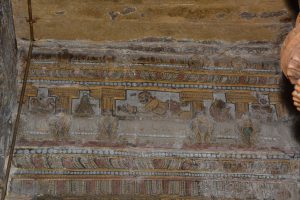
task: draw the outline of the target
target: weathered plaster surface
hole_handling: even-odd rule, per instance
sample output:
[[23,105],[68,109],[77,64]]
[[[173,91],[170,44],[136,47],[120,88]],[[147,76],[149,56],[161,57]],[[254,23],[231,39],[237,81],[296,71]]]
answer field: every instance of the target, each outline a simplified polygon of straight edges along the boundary
[[[73,0],[71,4],[69,0],[32,0],[33,7],[35,35],[37,39],[83,40],[104,41],[124,41],[149,37],[171,37],[178,40],[182,39],[199,40],[218,40],[233,41],[242,40],[253,41],[258,40],[277,41],[281,41],[283,32],[287,33],[291,25],[291,16],[286,8],[283,0],[245,0],[241,1],[231,0],[216,0],[212,1],[208,0],[187,0],[183,1],[175,0],[125,0],[109,1],[89,0],[84,3],[80,0]],[[26,24],[27,10],[26,1],[20,0],[13,0],[17,35],[20,38],[29,38],[28,26]]]

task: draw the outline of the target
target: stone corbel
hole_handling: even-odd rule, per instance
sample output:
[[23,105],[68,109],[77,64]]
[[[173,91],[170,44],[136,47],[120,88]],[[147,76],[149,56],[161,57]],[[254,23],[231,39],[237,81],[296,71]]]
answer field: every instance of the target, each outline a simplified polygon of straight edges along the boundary
[[295,28],[289,33],[282,46],[281,53],[281,68],[285,76],[289,79],[291,83],[295,85],[295,89],[292,94],[293,96],[294,105],[296,106],[298,111],[300,111],[300,15],[298,15]]

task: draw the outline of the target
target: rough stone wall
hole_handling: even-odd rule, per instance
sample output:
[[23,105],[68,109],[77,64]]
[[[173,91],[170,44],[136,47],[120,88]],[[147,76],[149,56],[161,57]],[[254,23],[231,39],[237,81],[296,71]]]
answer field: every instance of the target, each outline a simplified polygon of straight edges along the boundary
[[11,133],[12,126],[11,123],[12,112],[13,106],[15,102],[16,92],[16,70],[17,52],[15,34],[14,29],[12,12],[11,3],[9,0],[0,0],[0,170],[1,168],[0,175],[1,177],[3,174],[2,168],[3,169],[5,153],[7,146],[8,137]]

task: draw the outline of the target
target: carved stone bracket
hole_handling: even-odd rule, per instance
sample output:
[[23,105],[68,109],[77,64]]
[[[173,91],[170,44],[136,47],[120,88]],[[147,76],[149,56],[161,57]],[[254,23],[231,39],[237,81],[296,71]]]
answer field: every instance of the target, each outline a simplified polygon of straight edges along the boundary
[[296,85],[295,88],[294,92],[292,93],[293,97],[294,104],[297,108],[298,111],[300,111],[300,94],[299,96],[300,88],[300,36],[300,24],[299,26],[300,18],[300,14],[296,22],[296,26],[288,35],[283,44],[281,51],[281,67],[285,76],[289,79],[291,83]]
[[281,53],[281,67],[286,77],[294,84],[300,79],[300,24],[299,26],[300,17],[298,16],[296,27],[289,33],[282,46]]

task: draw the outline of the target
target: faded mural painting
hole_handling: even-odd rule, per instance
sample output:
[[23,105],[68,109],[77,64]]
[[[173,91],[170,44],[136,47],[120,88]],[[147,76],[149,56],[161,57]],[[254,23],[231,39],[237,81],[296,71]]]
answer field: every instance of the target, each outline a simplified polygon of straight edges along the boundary
[[[210,146],[221,145],[231,145],[245,147],[259,147],[258,142],[264,140],[264,144],[271,142],[274,147],[282,145],[276,133],[283,123],[287,115],[275,98],[278,94],[255,92],[242,92],[232,93],[207,91],[181,92],[174,92],[147,90],[98,89],[86,90],[63,88],[38,88],[32,87],[32,91],[35,91],[37,96],[28,97],[28,111],[24,112],[22,137],[25,141],[29,137],[31,142],[40,137],[55,141],[59,138],[71,140],[78,140],[78,137],[84,137],[84,143],[89,140],[100,143],[112,142],[116,145],[140,145],[174,147],[210,145]],[[270,126],[275,126],[277,130],[273,135],[268,136],[266,130]],[[113,96],[108,99],[102,97],[102,93],[109,93],[118,97]],[[59,92],[62,94],[71,96],[59,96]],[[272,97],[275,102],[269,102]],[[241,100],[237,99],[233,95],[238,96]]]
[[[142,66],[132,66],[130,71],[121,66],[108,69],[102,66],[100,62],[70,58],[62,60],[54,56],[49,59],[39,55],[34,58],[29,78],[21,121],[21,127],[14,159],[15,172],[12,182],[11,193],[39,198],[70,198],[75,195],[84,198],[100,195],[107,199],[121,195],[141,199],[151,197],[161,199],[164,195],[186,199],[234,198],[239,199],[249,198],[260,199],[277,197],[296,200],[298,187],[297,182],[299,163],[298,145],[290,133],[289,127],[292,121],[281,101],[278,82],[281,77],[267,74],[261,75],[260,71],[248,78],[238,74],[219,71],[212,73],[204,67],[193,72],[169,67],[163,70],[155,64],[150,68]],[[234,80],[239,82],[202,82],[202,78],[196,74],[211,74],[213,80],[222,74],[224,80]],[[152,76],[161,77],[155,81],[148,80]],[[245,84],[245,80],[251,79],[256,82]],[[273,78],[276,82],[260,81]],[[36,196],[37,192],[46,196]],[[189,82],[183,81],[189,76]],[[94,75],[100,78],[94,80]],[[46,181],[45,177],[52,178]],[[141,180],[131,179],[137,177]]]

